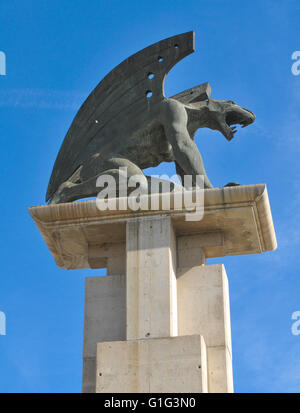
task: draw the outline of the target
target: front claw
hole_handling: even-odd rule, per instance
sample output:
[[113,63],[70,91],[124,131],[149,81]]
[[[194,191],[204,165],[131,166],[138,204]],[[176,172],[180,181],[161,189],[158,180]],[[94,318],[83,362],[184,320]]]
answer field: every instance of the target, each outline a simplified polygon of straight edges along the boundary
[[238,186],[242,185],[236,182],[230,182],[225,185],[223,186],[226,187]]
[[67,181],[60,185],[58,189],[54,194],[52,198],[49,203],[49,205],[52,204],[58,204],[62,203],[69,202],[68,191],[68,189],[75,185],[74,184]]

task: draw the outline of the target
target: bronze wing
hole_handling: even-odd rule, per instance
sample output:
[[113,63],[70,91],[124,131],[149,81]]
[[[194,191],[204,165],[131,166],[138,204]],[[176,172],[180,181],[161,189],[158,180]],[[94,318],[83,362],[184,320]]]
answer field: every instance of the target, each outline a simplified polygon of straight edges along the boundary
[[[194,51],[194,32],[188,32],[161,41],[152,45],[133,55],[124,61],[109,73],[90,94],[77,113],[66,135],[56,159],[47,190],[46,201],[50,199],[61,184],[67,180],[74,172],[81,165],[96,152],[100,152],[111,139],[120,139],[125,135],[138,129],[145,122],[151,121],[151,116],[154,117],[155,110],[164,98],[164,81],[167,74],[176,63]],[[200,101],[203,97],[203,90],[207,89],[202,85],[173,97],[185,103],[191,102],[195,98]]]

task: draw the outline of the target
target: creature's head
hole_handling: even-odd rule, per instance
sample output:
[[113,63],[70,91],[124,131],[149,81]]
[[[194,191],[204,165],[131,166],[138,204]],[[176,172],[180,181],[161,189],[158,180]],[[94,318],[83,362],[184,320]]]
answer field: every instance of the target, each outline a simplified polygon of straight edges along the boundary
[[254,122],[256,117],[254,113],[246,109],[239,106],[231,100],[217,100],[210,98],[211,92],[211,85],[207,82],[200,85],[180,93],[180,94],[173,96],[173,98],[188,106],[189,108],[193,107],[197,111],[192,111],[192,117],[195,123],[193,128],[205,127],[216,130],[218,130],[230,141],[236,132],[234,125],[240,125],[243,127],[247,126]]
[[209,98],[207,103],[209,128],[213,129],[218,130],[224,135],[226,139],[230,141],[234,136],[237,131],[235,125],[241,125],[243,128],[253,123],[256,117],[254,113],[246,109],[241,107],[234,102],[230,100],[217,100]]

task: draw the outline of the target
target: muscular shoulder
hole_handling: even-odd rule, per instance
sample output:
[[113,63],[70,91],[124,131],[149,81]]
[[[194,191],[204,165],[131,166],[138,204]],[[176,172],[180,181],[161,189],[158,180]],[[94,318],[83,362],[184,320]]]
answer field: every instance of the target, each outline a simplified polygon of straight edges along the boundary
[[186,125],[187,121],[187,111],[185,105],[179,102],[174,99],[164,99],[161,105],[161,120],[162,120],[164,124],[182,125]]

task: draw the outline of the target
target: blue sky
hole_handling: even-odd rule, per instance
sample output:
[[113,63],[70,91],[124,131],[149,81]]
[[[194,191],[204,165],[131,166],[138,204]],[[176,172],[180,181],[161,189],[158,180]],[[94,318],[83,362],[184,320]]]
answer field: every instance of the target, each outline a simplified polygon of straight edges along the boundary
[[[291,335],[292,313],[300,310],[300,274],[299,267],[300,233],[300,167],[300,77],[292,74],[292,53],[300,49],[300,3],[296,0],[209,1],[197,0],[124,1],[118,0],[50,0],[0,0],[0,50],[6,54],[6,76],[0,76],[0,134],[2,149],[0,154],[2,194],[0,206],[1,216],[1,231],[0,310],[7,316],[6,335],[0,335],[0,392],[80,392],[81,386],[84,279],[87,275],[101,275],[102,271],[73,271],[59,270],[27,211],[28,206],[43,204],[46,189],[55,158],[67,130],[80,105],[100,80],[121,61],[143,48],[166,37],[192,30],[196,33],[196,52],[179,63],[169,74],[165,86],[167,97],[208,80],[212,84],[212,98],[233,100],[256,113],[256,123],[238,132],[229,144],[219,132],[203,130],[197,134],[196,142],[202,154],[207,172],[214,186],[222,186],[231,180],[246,184],[267,183],[278,243],[277,251],[258,255],[220,258],[207,263],[225,263],[230,285],[235,390],[241,392],[300,392],[300,336]],[[171,174],[175,172],[172,166],[163,164],[154,172]]]

